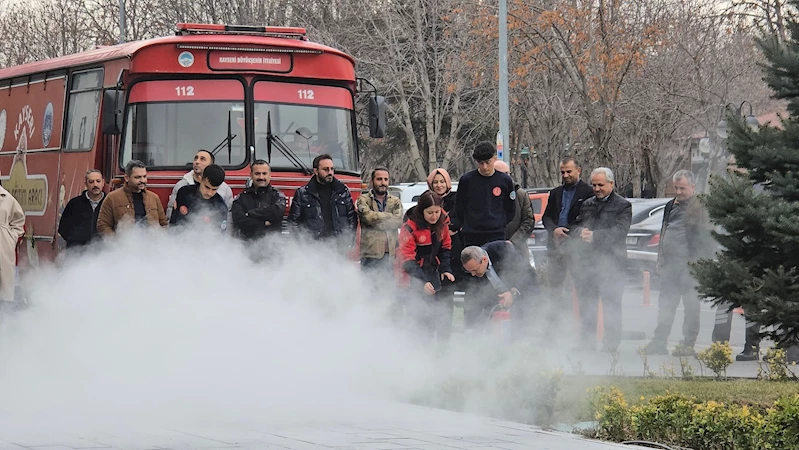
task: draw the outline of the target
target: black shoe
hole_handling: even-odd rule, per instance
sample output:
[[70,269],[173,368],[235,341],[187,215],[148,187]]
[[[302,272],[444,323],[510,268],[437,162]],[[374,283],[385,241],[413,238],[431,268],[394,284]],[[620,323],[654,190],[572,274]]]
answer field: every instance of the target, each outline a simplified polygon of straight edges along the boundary
[[646,350],[646,355],[668,355],[668,350],[665,344],[660,342],[652,341],[647,345]]
[[759,348],[750,346],[750,347],[744,349],[740,354],[736,355],[736,361],[757,361],[759,358]]

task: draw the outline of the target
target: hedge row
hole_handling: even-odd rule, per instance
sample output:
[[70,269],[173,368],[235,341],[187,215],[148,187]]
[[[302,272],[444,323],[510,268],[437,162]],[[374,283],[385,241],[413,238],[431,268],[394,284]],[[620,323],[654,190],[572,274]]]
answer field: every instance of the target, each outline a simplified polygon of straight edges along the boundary
[[776,401],[772,407],[762,410],[751,408],[746,405],[728,404],[710,401],[701,403],[694,398],[675,394],[654,397],[638,405],[629,406],[620,390],[613,387],[609,389],[601,388],[595,389],[593,402],[598,422],[597,438],[620,442],[635,440],[651,441],[669,445],[705,450],[799,449],[799,394],[783,397]]

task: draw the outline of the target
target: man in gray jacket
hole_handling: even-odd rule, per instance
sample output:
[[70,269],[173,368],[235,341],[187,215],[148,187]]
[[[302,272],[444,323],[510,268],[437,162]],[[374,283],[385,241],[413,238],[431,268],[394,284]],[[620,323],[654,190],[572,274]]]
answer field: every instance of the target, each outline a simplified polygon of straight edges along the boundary
[[[515,184],[516,196],[516,211],[513,219],[506,225],[506,239],[511,241],[518,251],[529,261],[530,259],[529,249],[527,245],[527,240],[530,236],[535,224],[535,219],[530,199],[526,191],[517,184]],[[494,164],[495,170],[510,175],[510,169],[507,163],[498,159]]]
[[665,205],[660,236],[657,267],[661,284],[658,306],[658,325],[654,332],[654,337],[647,347],[647,354],[668,354],[667,341],[671,332],[677,308],[682,300],[684,315],[681,346],[673,351],[673,356],[691,356],[695,354],[694,347],[700,328],[700,302],[697,295],[695,282],[690,273],[689,264],[701,258],[712,258],[716,250],[716,243],[711,234],[713,226],[695,191],[695,175],[688,170],[683,169],[676,172],[671,179],[677,196]]

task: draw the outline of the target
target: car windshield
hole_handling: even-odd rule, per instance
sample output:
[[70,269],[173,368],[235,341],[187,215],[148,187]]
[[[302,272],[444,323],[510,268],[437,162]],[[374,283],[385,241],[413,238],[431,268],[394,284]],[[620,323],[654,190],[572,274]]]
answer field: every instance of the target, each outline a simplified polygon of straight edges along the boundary
[[244,129],[244,88],[240,82],[231,80],[200,80],[184,81],[163,80],[142,82],[134,85],[129,96],[122,153],[121,165],[132,159],[140,160],[150,167],[190,167],[196,152],[201,148],[216,153],[218,164],[229,167],[241,166],[246,160],[246,145]]
[[[263,81],[255,83],[255,123],[256,153],[258,158],[269,159],[273,168],[296,168],[290,157],[295,157],[311,168],[314,157],[324,154],[332,155],[335,170],[355,171],[359,170],[355,148],[352,115],[352,94],[344,88],[268,82]],[[274,144],[269,156],[267,136],[268,131],[279,138],[294,154],[288,156],[279,151]]]

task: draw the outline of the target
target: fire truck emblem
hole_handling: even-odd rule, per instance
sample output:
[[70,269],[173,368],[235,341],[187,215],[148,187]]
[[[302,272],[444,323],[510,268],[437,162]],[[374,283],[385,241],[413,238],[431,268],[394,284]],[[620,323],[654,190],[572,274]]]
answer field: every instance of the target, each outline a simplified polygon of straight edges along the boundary
[[7,129],[7,114],[5,109],[0,110],[0,151],[2,149],[4,142]]
[[26,152],[28,148],[28,139],[32,138],[35,130],[33,112],[31,106],[25,105],[19,115],[18,122],[14,129],[14,137],[17,141],[17,152],[14,156],[13,162],[8,174],[0,177],[4,186],[15,198],[28,216],[43,216],[46,210],[48,191],[48,183],[47,176],[43,174],[37,174],[29,175],[26,160]]
[[185,51],[179,54],[178,61],[179,63],[182,67],[187,68],[191,67],[194,63],[194,56],[191,52]]
[[17,151],[26,151],[28,148],[28,139],[32,138],[35,130],[33,113],[31,108],[29,105],[25,105],[19,115],[19,119],[14,131],[14,137],[18,142],[17,147]]
[[43,147],[48,147],[51,139],[53,127],[53,107],[52,103],[48,103],[45,110],[42,126],[42,135]]

